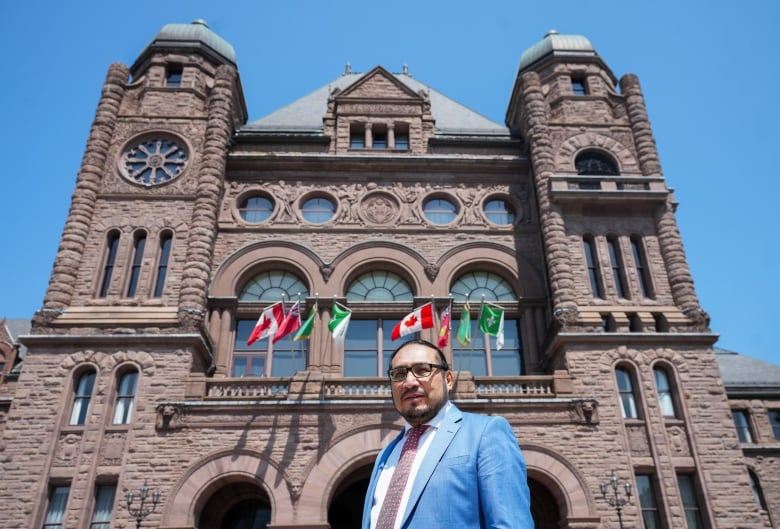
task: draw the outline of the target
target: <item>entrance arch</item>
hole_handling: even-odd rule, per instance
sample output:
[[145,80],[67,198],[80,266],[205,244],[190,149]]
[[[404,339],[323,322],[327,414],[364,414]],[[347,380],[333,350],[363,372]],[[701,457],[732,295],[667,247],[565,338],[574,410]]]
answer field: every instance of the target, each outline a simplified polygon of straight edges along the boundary
[[264,490],[256,484],[247,482],[232,482],[226,479],[217,482],[211,488],[220,487],[213,492],[201,511],[197,527],[203,529],[251,529],[267,526],[271,519],[271,510],[270,501]]
[[373,464],[369,464],[358,468],[345,477],[336,487],[328,509],[328,522],[331,529],[361,529],[363,504],[368,487]]

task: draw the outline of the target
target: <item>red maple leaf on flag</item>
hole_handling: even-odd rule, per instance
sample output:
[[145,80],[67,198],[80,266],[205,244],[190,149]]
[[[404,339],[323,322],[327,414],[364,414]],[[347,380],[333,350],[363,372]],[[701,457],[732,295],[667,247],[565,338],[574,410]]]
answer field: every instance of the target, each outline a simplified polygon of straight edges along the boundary
[[413,314],[405,320],[404,321],[404,325],[408,327],[414,327],[416,324],[418,320],[415,314]]

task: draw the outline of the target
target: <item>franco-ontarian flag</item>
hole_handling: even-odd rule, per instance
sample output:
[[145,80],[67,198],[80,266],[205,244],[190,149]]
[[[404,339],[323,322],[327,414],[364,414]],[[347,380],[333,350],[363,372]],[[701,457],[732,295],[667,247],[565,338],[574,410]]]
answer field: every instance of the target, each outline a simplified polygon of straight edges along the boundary
[[334,347],[337,349],[343,347],[346,333],[348,327],[352,312],[337,303],[332,306],[331,317],[328,326],[333,338]]
[[481,308],[479,319],[479,327],[480,331],[488,335],[496,337],[496,348],[500,350],[504,343],[504,309],[484,303]]

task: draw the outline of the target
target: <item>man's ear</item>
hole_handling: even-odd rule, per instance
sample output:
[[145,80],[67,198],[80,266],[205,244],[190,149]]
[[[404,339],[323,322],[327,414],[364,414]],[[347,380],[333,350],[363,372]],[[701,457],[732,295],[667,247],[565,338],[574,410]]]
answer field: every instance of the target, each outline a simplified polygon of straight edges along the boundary
[[452,390],[454,385],[454,377],[452,369],[448,369],[445,373],[445,379],[448,390]]

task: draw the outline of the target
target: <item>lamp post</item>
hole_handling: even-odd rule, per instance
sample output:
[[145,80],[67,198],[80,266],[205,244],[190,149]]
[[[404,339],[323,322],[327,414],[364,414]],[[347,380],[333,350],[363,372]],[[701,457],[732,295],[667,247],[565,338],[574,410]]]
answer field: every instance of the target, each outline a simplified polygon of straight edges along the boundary
[[617,477],[613,469],[609,480],[600,484],[600,490],[603,498],[616,510],[618,517],[620,529],[624,529],[622,518],[622,512],[623,506],[630,503],[631,493],[631,484],[627,481],[624,482],[625,497],[622,496]]
[[136,520],[136,529],[140,529],[142,521],[150,514],[155,511],[156,506],[159,502],[160,498],[160,493],[158,489],[152,493],[151,504],[147,503],[149,492],[146,479],[139,492],[140,503],[136,507],[132,506],[135,499],[135,495],[132,491],[128,491],[126,495],[126,507],[128,511]]

